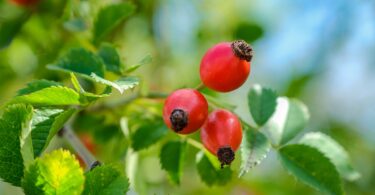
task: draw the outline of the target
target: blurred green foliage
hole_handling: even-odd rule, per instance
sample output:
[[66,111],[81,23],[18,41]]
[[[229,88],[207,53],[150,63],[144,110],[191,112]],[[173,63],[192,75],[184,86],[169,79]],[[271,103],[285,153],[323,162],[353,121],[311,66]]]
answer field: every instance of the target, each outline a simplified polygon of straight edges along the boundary
[[[53,64],[67,53],[69,48],[82,47],[90,54],[99,53],[107,67],[112,67],[115,73],[133,73],[142,78],[139,91],[146,94],[150,91],[158,91],[167,93],[173,89],[187,86],[193,87],[200,83],[198,71],[200,59],[206,49],[218,42],[242,39],[254,44],[256,53],[269,39],[266,33],[272,33],[272,25],[256,17],[248,17],[248,13],[253,12],[258,14],[263,11],[248,7],[245,1],[217,1],[212,0],[201,2],[192,1],[152,0],[134,0],[135,8],[127,6],[127,1],[121,1],[123,8],[119,10],[103,10],[102,7],[112,1],[92,0],[83,1],[73,0],[57,0],[53,1],[43,0],[36,7],[22,8],[4,0],[0,2],[0,105],[11,99],[28,82],[34,79],[47,79],[70,84],[70,77],[47,68],[47,64]],[[186,146],[184,169],[179,187],[169,182],[167,173],[161,170],[158,155],[163,142],[148,147],[149,143],[137,142],[135,149],[143,149],[138,154],[128,151],[126,162],[134,169],[128,171],[131,183],[139,194],[255,194],[259,195],[320,194],[312,189],[298,182],[280,167],[273,153],[259,166],[240,179],[234,176],[228,184],[220,186],[206,186],[202,181],[195,166],[197,148]],[[104,100],[103,105],[116,111],[111,112],[94,104],[91,109],[79,113],[73,125],[78,134],[86,133],[92,136],[97,148],[96,156],[104,162],[121,161],[129,146],[125,140],[135,137],[140,140],[148,132],[142,132],[141,120],[143,126],[152,125],[161,117],[162,102],[157,100],[138,99],[134,104],[114,109],[113,105],[125,98],[131,97],[132,93],[126,93],[122,96],[118,94]],[[358,127],[348,122],[338,121],[333,117],[313,120],[308,129],[319,129],[331,136],[344,146],[352,157],[354,165],[363,176],[354,183],[344,183],[346,194],[373,194],[375,190],[375,147],[366,137],[367,133],[359,134]],[[314,107],[313,103],[309,102],[309,97],[318,96],[321,91],[313,91],[311,86],[318,85],[317,78],[324,70],[325,61],[319,61],[319,71],[313,70],[295,74],[282,83],[273,78],[263,78],[257,72],[263,64],[256,60],[262,55],[255,57],[250,80],[237,93],[220,95],[207,89],[206,94],[220,98],[229,103],[239,107],[240,116],[248,119],[249,115],[241,113],[241,107],[246,107],[246,94],[252,84],[263,81],[275,84],[280,94],[290,97],[299,97],[307,101],[306,105]],[[134,10],[134,15],[128,18],[112,33],[108,34],[101,29],[102,21],[128,17],[121,12],[124,8]],[[79,82],[86,91],[92,92],[100,88],[89,79],[79,78]],[[198,169],[210,169],[212,174],[218,174],[212,168],[208,158],[202,154],[199,158]],[[10,194],[23,193],[8,184],[0,183],[0,194]],[[166,133],[165,127],[161,123],[152,136],[157,140]],[[60,146],[70,148],[66,143],[53,139],[50,149]],[[123,58],[107,60],[106,53],[115,51]],[[96,52],[97,39],[111,42],[112,46],[104,45]],[[124,132],[123,123],[127,123],[129,132]],[[106,16],[95,18],[100,11]],[[166,134],[168,138],[173,138],[178,135]],[[89,32],[92,28],[96,29],[94,35]],[[116,78],[109,72],[107,78]],[[154,59],[149,63],[149,53]],[[192,138],[199,139],[199,135],[195,134]],[[274,75],[283,73],[274,70]],[[274,58],[272,54],[263,58]],[[103,62],[99,59],[95,63],[99,64]],[[311,56],[303,57],[302,62]],[[238,11],[239,6],[244,9]],[[98,76],[105,76],[102,72]],[[187,14],[184,9],[191,12]]]

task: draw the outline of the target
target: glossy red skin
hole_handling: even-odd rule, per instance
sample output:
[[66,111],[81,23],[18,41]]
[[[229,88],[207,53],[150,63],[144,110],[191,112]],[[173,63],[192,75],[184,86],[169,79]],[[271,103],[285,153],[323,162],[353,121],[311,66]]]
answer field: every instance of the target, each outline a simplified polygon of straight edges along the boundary
[[221,108],[210,113],[206,121],[202,127],[201,132],[201,140],[205,147],[205,148],[209,150],[212,154],[216,155],[220,147],[230,146],[233,151],[236,151],[239,147],[241,143],[242,139],[242,129],[241,124],[237,116],[230,112]]
[[175,91],[167,97],[163,109],[163,118],[166,125],[172,130],[171,120],[170,122],[170,116],[174,109],[181,109],[188,113],[188,125],[180,131],[175,132],[181,134],[189,134],[194,132],[198,130],[202,126],[206,119],[208,114],[208,104],[204,96],[198,91],[194,89],[180,89]]
[[12,2],[16,4],[24,6],[28,6],[36,4],[39,0],[9,0]]
[[230,42],[224,42],[216,45],[209,49],[203,57],[200,66],[200,77],[202,81],[208,88],[221,92],[228,92],[234,90],[238,88],[245,82],[248,77],[250,73],[250,62],[243,60],[236,56],[232,50]]

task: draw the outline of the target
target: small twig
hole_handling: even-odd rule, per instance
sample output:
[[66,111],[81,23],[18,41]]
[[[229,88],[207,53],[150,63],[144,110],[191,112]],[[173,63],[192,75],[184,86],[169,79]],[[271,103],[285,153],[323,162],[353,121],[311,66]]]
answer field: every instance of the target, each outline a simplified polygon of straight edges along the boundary
[[100,164],[100,163],[89,150],[85,147],[81,141],[73,131],[67,124],[66,126],[61,129],[58,133],[59,136],[65,138],[77,153],[80,156],[87,166],[87,169],[90,170],[90,169],[93,165]]
[[150,99],[157,98],[164,98],[168,97],[169,94],[164,92],[150,92],[146,95],[143,95],[139,97],[146,98],[152,98]]

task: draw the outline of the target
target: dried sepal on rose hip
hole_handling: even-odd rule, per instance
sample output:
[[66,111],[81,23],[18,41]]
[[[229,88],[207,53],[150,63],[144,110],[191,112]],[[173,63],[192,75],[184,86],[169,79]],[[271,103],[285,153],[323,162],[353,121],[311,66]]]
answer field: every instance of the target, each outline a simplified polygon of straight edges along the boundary
[[204,124],[201,129],[201,140],[206,149],[210,151],[212,154],[216,155],[221,163],[222,169],[224,165],[230,165],[235,157],[235,152],[239,147],[241,143],[242,139],[242,129],[240,121],[236,115],[226,110],[222,109],[218,109],[209,114],[208,118]]
[[200,77],[205,86],[211,89],[221,92],[227,92],[232,91],[238,88],[245,82],[248,77],[250,73],[251,65],[251,60],[253,56],[253,50],[251,46],[244,41],[239,40],[232,42],[223,42],[215,45],[208,50],[203,57],[201,61],[200,68]]
[[179,89],[170,94],[167,98],[164,105],[163,110],[163,119],[166,125],[175,132],[181,134],[187,134],[192,133],[199,129],[203,124],[207,117],[208,113],[208,104],[204,96],[198,91],[194,89]]

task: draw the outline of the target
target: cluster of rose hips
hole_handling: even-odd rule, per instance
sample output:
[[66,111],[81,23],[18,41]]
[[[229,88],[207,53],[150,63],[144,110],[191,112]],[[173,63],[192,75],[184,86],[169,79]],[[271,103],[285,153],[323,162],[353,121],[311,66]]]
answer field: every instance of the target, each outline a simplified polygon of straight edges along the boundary
[[[240,146],[242,139],[242,131],[241,124],[237,116],[229,111],[224,109],[217,109],[208,114],[208,104],[206,99],[198,90],[192,89],[179,89],[170,94],[166,99],[163,110],[163,118],[166,125],[177,133],[182,134],[189,134],[194,132],[201,128],[201,140],[206,149],[218,157],[222,167],[225,165],[230,165],[235,156],[235,152]],[[200,78],[205,86],[213,90],[221,92],[227,92],[235,90],[245,82],[250,72],[250,64],[253,53],[252,46],[241,40],[239,41],[220,43],[214,46],[207,51],[202,59],[200,66]]]

